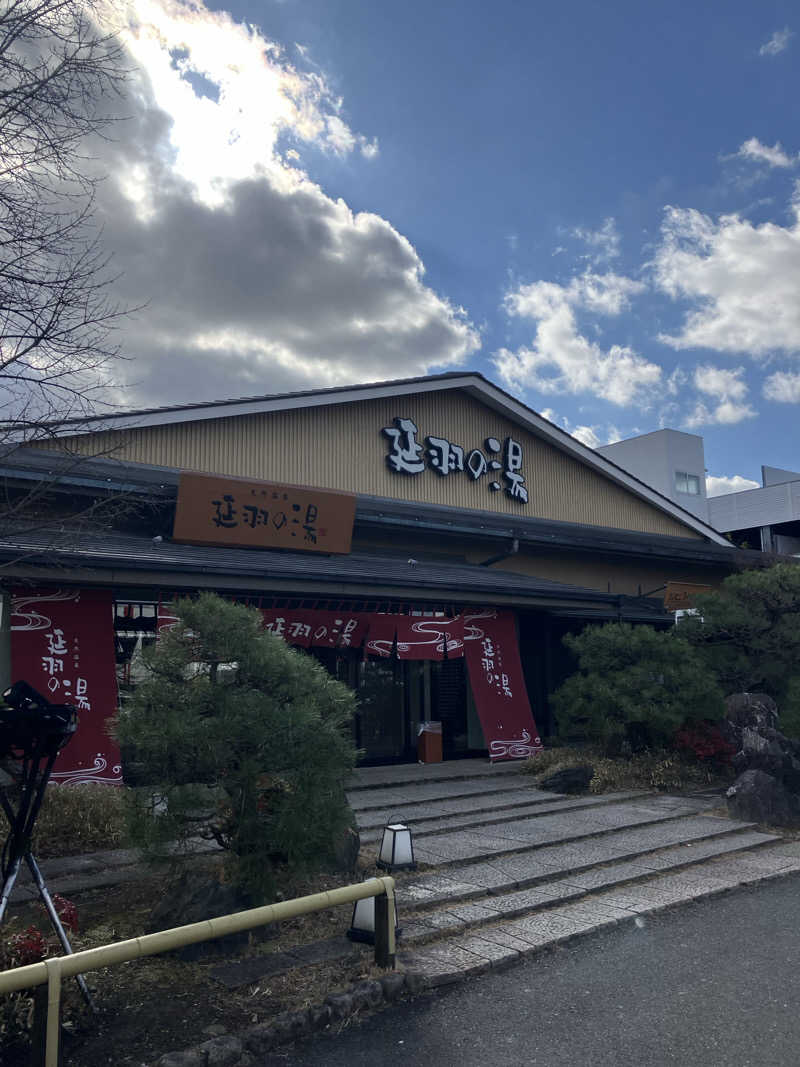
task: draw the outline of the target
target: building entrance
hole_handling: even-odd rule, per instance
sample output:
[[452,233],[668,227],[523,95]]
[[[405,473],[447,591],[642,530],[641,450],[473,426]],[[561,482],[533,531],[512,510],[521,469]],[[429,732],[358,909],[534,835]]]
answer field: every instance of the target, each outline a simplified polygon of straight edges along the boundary
[[486,753],[486,744],[474,702],[463,658],[442,661],[365,658],[355,650],[322,650],[314,649],[314,653],[333,675],[356,690],[358,705],[354,725],[355,742],[362,753],[362,765],[417,761],[417,739],[421,723],[440,720],[442,727],[444,760]]

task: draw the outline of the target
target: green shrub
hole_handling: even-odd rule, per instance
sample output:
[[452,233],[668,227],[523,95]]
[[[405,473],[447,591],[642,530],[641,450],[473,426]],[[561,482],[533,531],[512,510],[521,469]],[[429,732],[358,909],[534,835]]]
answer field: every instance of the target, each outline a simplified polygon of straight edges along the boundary
[[194,837],[215,840],[227,853],[227,877],[254,897],[264,899],[272,890],[274,865],[287,863],[299,870],[319,869],[327,863],[353,821],[343,789],[355,762],[351,723],[356,697],[305,653],[293,649],[263,629],[259,611],[203,593],[194,600],[181,600],[175,607],[179,622],[143,657],[149,677],[139,685],[115,726],[120,742],[133,757],[142,785],[130,791],[132,799],[129,823],[133,839],[151,856],[190,852]]
[[766,692],[776,700],[781,711],[792,687],[800,685],[800,564],[782,563],[765,569],[748,571],[727,577],[718,590],[696,597],[697,615],[681,621],[679,630],[697,647],[709,669],[714,672],[725,695],[740,692]]
[[684,723],[720,719],[724,712],[723,697],[715,679],[697,652],[676,628],[659,632],[650,626],[610,623],[603,626],[588,626],[578,635],[566,635],[565,643],[578,659],[578,671],[565,682],[552,697],[560,739],[565,742],[584,741],[597,744],[608,754],[616,754],[629,746],[633,750],[670,745],[677,729]]

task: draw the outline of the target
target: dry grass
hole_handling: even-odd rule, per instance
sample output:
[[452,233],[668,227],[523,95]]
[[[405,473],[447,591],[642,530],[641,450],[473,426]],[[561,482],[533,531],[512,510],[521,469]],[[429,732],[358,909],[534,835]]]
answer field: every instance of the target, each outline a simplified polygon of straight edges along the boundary
[[567,768],[588,763],[595,768],[589,791],[599,794],[611,791],[645,789],[680,793],[721,786],[731,781],[734,775],[725,769],[683,757],[673,751],[663,750],[648,751],[628,757],[612,759],[605,756],[597,749],[556,747],[545,750],[526,762],[523,770],[537,779]]
[[88,783],[68,786],[49,786],[37,822],[33,850],[41,857],[59,857],[124,846],[126,842],[123,789],[112,786]]
[[[105,1067],[112,1061],[122,1067],[135,1067],[154,1062],[162,1053],[184,1049],[223,1032],[233,1033],[281,1014],[322,1003],[329,993],[345,990],[353,982],[382,973],[373,968],[372,950],[367,947],[353,957],[301,967],[267,977],[236,990],[228,990],[211,976],[216,967],[229,960],[268,955],[320,940],[345,937],[353,906],[340,906],[271,925],[261,936],[253,934],[248,946],[231,954],[188,963],[168,953],[89,973],[87,977],[101,1013],[98,1018],[88,1017],[73,983],[64,983],[64,1067]],[[71,939],[76,950],[137,936],[145,930],[153,906],[166,891],[162,876],[145,873],[140,881],[74,894],[81,929]],[[47,934],[47,922],[39,904],[15,906],[7,932],[17,932],[33,921]],[[352,879],[328,874],[284,885],[287,896],[321,891]],[[30,1053],[21,1034],[16,1042],[8,1032],[0,1061],[4,1067],[27,1067]],[[197,861],[197,869],[215,870],[213,860]]]

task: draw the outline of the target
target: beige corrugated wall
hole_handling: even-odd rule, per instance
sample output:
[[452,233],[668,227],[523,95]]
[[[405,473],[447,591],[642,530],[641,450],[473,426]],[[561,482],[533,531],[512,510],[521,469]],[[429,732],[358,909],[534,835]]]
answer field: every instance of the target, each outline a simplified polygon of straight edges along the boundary
[[[88,454],[107,453],[126,460],[296,484],[333,488],[401,499],[655,533],[699,538],[699,534],[550,444],[495,413],[461,390],[416,394],[394,399],[375,399],[264,414],[239,416],[89,435],[70,439],[70,446]],[[523,472],[530,497],[524,506],[500,492],[489,491],[489,474],[476,481],[463,471],[444,477],[429,469],[413,477],[389,472],[385,460],[390,444],[380,429],[392,425],[395,417],[411,417],[418,426],[420,444],[428,434],[444,438],[468,451],[484,447],[485,439],[512,436],[523,445]]]

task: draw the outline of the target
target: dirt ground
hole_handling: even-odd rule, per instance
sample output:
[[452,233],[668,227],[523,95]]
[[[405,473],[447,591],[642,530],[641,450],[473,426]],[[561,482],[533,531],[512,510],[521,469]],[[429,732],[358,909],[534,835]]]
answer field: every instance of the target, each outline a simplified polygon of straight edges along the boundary
[[[301,967],[231,991],[210,976],[212,971],[222,963],[336,937],[344,939],[352,914],[352,906],[316,913],[269,927],[261,937],[251,935],[249,947],[197,962],[184,962],[170,955],[152,957],[89,973],[86,977],[99,1011],[95,1017],[86,1010],[74,981],[63,983],[63,1067],[90,1067],[151,1064],[164,1052],[180,1050],[225,1033],[233,1033],[287,1011],[320,1004],[329,993],[345,989],[353,982],[378,974],[373,965],[372,949],[366,946],[355,958]],[[164,893],[164,878],[150,875],[139,881],[73,895],[80,922],[79,933],[70,937],[74,951],[139,935],[145,930],[151,909]],[[31,904],[15,909],[3,934],[8,936],[34,922],[44,933],[50,928],[42,906]],[[6,1032],[1,1060],[3,1067],[29,1067],[30,1050],[26,1041],[12,1041]],[[319,878],[300,887],[297,896],[342,884],[340,880]],[[19,1018],[30,1000],[18,1005]],[[365,870],[353,880],[373,873]]]

